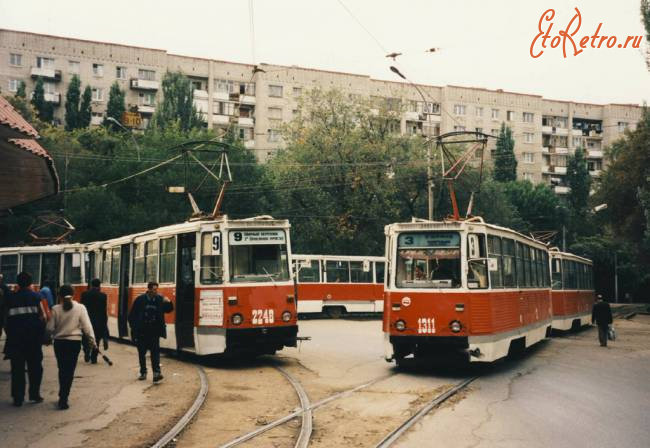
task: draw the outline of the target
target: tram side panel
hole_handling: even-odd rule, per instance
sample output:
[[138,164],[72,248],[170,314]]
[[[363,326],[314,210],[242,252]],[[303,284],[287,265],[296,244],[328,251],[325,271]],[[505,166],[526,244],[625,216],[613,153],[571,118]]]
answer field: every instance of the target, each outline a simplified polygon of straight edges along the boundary
[[299,301],[298,310],[300,313],[321,312],[327,307],[344,307],[346,312],[381,312],[383,308],[383,285],[370,283],[298,283],[298,293]]

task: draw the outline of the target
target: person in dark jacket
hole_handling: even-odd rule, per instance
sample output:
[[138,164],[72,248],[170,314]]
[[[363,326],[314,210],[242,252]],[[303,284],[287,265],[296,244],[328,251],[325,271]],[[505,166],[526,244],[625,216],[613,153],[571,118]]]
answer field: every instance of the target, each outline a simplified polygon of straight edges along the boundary
[[44,401],[40,394],[40,387],[43,373],[42,362],[43,358],[42,345],[44,339],[45,323],[45,312],[41,303],[42,297],[30,288],[33,279],[27,272],[21,272],[17,277],[18,290],[10,295],[5,303],[7,340],[6,345],[6,355],[11,359],[11,388],[14,406],[21,406],[24,400],[25,390],[25,366],[27,366],[29,381],[29,400],[38,403]]
[[10,291],[8,287],[4,282],[4,276],[0,272],[0,337],[2,336],[5,320],[5,304],[9,295],[10,295]]
[[599,295],[596,303],[594,304],[592,312],[592,324],[597,324],[599,341],[602,347],[606,347],[607,345],[609,325],[613,322],[610,305]]
[[137,297],[134,302],[128,317],[132,337],[137,346],[140,366],[140,380],[145,380],[147,375],[146,354],[149,350],[153,373],[153,381],[157,382],[163,379],[159,365],[160,353],[160,337],[166,338],[166,325],[164,319],[164,314],[173,311],[173,305],[168,298],[160,296],[157,291],[158,287],[158,282],[149,282],[145,293]]
[[[91,288],[81,294],[81,302],[86,308],[91,322],[96,342],[98,346],[100,340],[104,340],[104,349],[106,350],[108,345],[107,308],[107,297],[105,293],[101,292],[101,281],[96,278],[91,281]],[[87,338],[84,338],[84,358],[86,362],[97,363],[97,357],[99,352],[96,346],[92,349]]]

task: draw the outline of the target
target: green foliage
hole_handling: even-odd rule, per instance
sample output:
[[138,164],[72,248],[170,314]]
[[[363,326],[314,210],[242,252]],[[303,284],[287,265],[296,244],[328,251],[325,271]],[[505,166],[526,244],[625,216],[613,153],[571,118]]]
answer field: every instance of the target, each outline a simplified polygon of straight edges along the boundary
[[90,125],[92,113],[92,90],[90,86],[86,86],[83,93],[79,110],[78,121],[78,128],[86,128]]
[[163,129],[177,122],[179,128],[183,131],[188,131],[194,129],[203,127],[203,122],[196,109],[193,104],[193,87],[190,80],[180,72],[171,72],[167,71],[163,77],[162,84],[163,97],[162,101],[158,106],[153,118],[153,125],[159,129]]
[[80,113],[79,106],[81,91],[80,87],[81,85],[78,75],[73,75],[66,94],[65,115],[65,129],[69,131],[81,127],[79,117]]
[[24,99],[26,98],[26,85],[24,81],[22,80],[21,80],[16,92],[15,95],[17,97]]
[[499,135],[497,140],[495,153],[494,154],[494,163],[493,176],[496,181],[503,182],[515,181],[517,177],[517,163],[514,151],[514,139],[512,135],[512,130],[503,123],[502,123]]
[[569,156],[567,164],[566,182],[571,189],[571,193],[568,197],[569,202],[574,213],[579,214],[585,214],[588,208],[589,193],[591,188],[591,177],[588,171],[587,163],[584,150],[581,148],[577,148],[574,154]]
[[564,216],[566,212],[559,199],[547,185],[541,184],[534,185],[528,181],[515,181],[505,184],[505,192],[509,201],[516,210],[521,222],[512,226],[516,229],[524,233],[529,233],[535,231],[556,231],[559,233],[565,220]]
[[36,129],[40,129],[44,124],[38,120],[35,109],[31,103],[24,98],[19,96],[6,96],[5,98],[16,110],[20,115],[33,125]]
[[641,0],[640,6],[640,10],[643,24],[646,31],[646,36],[647,40],[650,40],[650,1],[646,0]]
[[[120,88],[116,80],[110,88],[109,99],[107,105],[106,118],[111,118],[120,123],[123,115],[126,110],[125,101],[125,93]],[[105,120],[104,124],[114,130],[120,129],[118,125],[108,120]]]
[[35,109],[39,118],[40,119],[45,122],[51,122],[53,118],[53,112],[54,112],[52,103],[45,100],[45,94],[44,90],[43,81],[41,77],[39,77],[36,83],[33,96],[31,102]]

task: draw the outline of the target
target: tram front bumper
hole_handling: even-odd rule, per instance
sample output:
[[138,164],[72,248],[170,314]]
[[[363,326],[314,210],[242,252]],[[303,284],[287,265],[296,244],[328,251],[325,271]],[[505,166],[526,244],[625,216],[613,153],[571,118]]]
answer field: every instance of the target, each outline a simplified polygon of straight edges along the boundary
[[239,328],[241,329],[228,328],[226,332],[226,343],[227,351],[252,350],[262,353],[272,353],[285,347],[297,347],[297,341],[298,325],[292,325],[290,326],[262,327],[258,328]]

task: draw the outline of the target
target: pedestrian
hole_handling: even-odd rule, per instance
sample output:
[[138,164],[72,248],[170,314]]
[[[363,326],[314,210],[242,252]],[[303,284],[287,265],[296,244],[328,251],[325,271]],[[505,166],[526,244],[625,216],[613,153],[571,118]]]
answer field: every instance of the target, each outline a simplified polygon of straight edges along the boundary
[[[83,293],[81,297],[81,303],[86,307],[94,333],[96,343],[98,346],[100,340],[104,340],[104,349],[106,350],[108,345],[107,308],[107,297],[105,293],[101,292],[101,281],[96,278],[91,281],[91,288]],[[85,362],[97,363],[98,350],[97,347],[93,348],[88,344],[88,340],[84,338],[84,356]]]
[[5,313],[4,313],[6,301],[10,293],[10,290],[4,282],[4,276],[0,272],[0,336],[1,338],[5,322]]
[[54,340],[53,344],[59,372],[59,394],[58,409],[64,410],[69,408],[68,399],[70,393],[79,353],[81,349],[82,335],[89,339],[92,349],[96,348],[93,329],[85,306],[73,300],[73,288],[69,285],[62,285],[59,289],[59,299],[61,303],[54,306],[52,310],[52,315],[47,324],[47,330]]
[[598,335],[600,344],[603,348],[607,346],[609,325],[613,322],[611,310],[609,303],[606,302],[600,294],[596,303],[594,304],[592,312],[592,324],[596,323],[598,328]]
[[44,274],[39,291],[39,292],[43,298],[47,300],[47,304],[51,310],[55,304],[54,301],[54,295],[50,286],[49,277]]
[[166,338],[166,325],[164,319],[164,314],[173,311],[173,305],[169,299],[158,294],[158,283],[151,280],[148,284],[146,292],[136,298],[129,314],[128,319],[131,329],[131,335],[138,348],[140,371],[139,380],[145,380],[147,376],[146,353],[150,351],[151,362],[153,373],[153,382],[157,382],[163,379],[160,368],[160,337]]
[[5,347],[6,355],[11,361],[11,390],[14,406],[22,406],[25,394],[25,368],[26,366],[29,379],[29,400],[40,404],[43,400],[40,394],[40,387],[43,373],[42,362],[43,358],[42,345],[44,339],[45,321],[45,312],[42,305],[40,296],[30,288],[32,281],[31,275],[25,272],[20,272],[17,277],[18,290],[7,297],[5,305],[7,341]]

